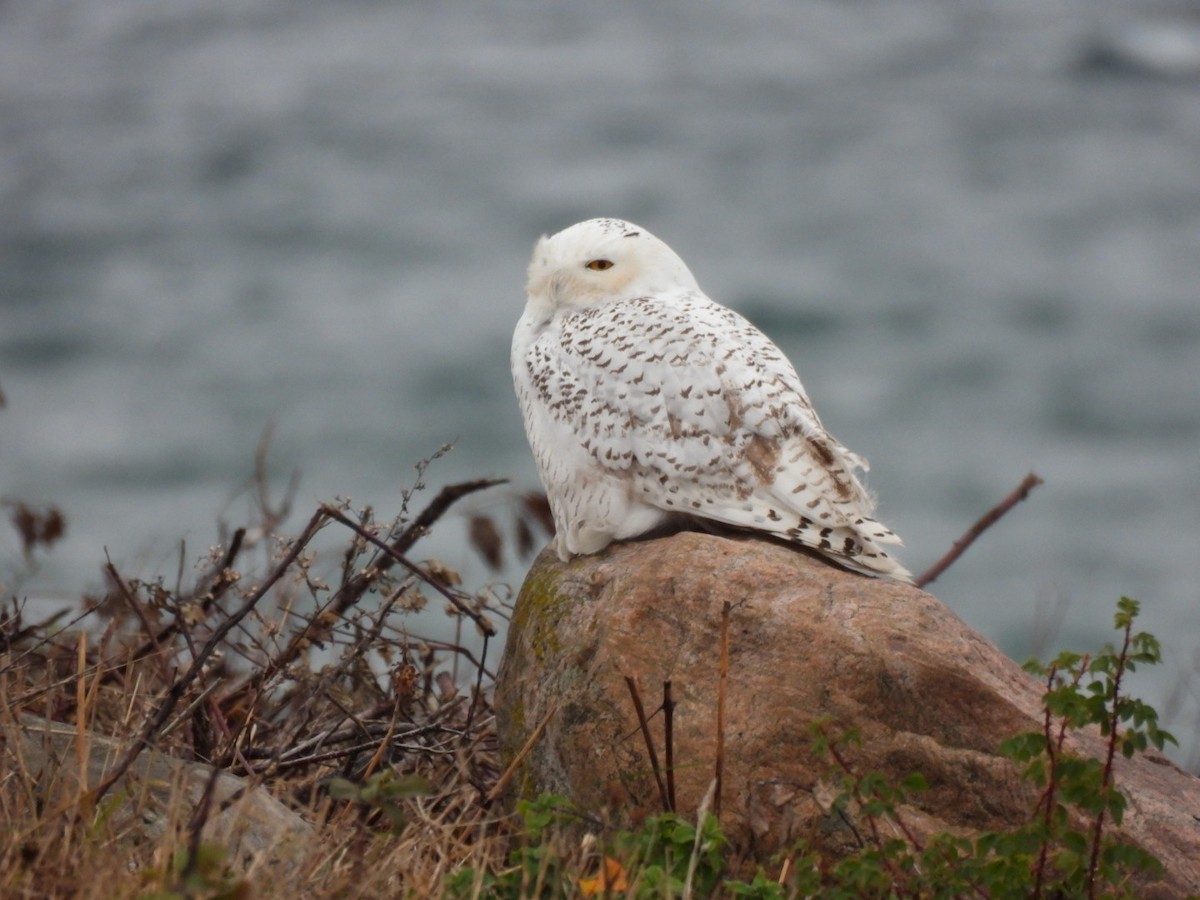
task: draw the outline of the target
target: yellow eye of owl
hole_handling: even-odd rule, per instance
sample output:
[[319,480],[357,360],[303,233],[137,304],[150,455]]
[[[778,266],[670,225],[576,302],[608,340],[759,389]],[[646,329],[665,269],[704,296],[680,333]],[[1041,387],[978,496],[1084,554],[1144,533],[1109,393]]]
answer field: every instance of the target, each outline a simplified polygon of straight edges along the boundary
[[586,267],[595,271],[603,271],[611,268],[615,265],[612,261],[605,259],[596,259],[587,263]]

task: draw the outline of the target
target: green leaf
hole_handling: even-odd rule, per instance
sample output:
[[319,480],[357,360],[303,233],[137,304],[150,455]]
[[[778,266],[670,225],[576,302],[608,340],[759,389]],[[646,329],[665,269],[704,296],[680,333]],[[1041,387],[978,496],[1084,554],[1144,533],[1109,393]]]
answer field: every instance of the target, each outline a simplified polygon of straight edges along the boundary
[[1068,831],[1059,837],[1063,846],[1070,852],[1081,858],[1087,855],[1089,851],[1089,840],[1085,835],[1077,831]]
[[335,799],[344,800],[359,800],[359,786],[345,778],[338,776],[333,776],[327,783],[327,788],[330,796]]

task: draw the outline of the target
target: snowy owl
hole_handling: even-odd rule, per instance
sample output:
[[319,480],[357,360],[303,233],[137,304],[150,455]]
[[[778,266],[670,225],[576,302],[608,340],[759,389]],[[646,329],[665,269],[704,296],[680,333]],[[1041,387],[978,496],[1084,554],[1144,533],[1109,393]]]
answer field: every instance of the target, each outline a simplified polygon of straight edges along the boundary
[[868,464],[833,438],[819,420],[792,365],[774,343],[740,315],[706,297],[680,256],[643,228],[617,219],[592,219],[538,241],[528,271],[527,304],[513,336],[511,365],[525,426],[556,525],[556,549],[561,559],[599,551],[614,541],[637,537],[686,516],[765,533],[812,549],[850,570],[907,582],[911,575],[881,547],[901,541],[873,517],[874,502],[854,472]]

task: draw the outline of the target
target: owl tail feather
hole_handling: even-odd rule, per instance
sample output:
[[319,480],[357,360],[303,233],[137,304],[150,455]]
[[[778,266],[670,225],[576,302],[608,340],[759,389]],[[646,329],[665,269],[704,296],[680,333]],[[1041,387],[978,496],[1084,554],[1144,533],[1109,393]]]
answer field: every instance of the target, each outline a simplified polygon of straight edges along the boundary
[[827,551],[819,551],[826,558],[845,569],[868,576],[888,579],[911,585],[915,583],[912,573],[892,557],[880,551],[869,557],[864,555],[848,556]]

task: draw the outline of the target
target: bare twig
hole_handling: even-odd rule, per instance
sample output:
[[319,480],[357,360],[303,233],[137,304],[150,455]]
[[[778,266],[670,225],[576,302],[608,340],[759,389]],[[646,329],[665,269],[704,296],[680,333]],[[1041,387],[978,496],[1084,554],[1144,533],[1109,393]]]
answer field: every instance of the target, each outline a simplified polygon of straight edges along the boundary
[[544,731],[552,717],[558,710],[558,704],[554,704],[543,717],[520,750],[485,797],[485,802],[489,804],[493,802],[503,793],[517,768],[530,752]]
[[663,682],[663,696],[662,707],[664,715],[664,737],[668,809],[672,811],[677,809],[676,800],[674,755],[673,738],[673,714],[675,703],[672,697],[672,682],[668,680]]
[[[246,529],[238,528],[234,533],[226,552],[218,564],[214,566],[200,580],[190,599],[194,600],[199,597],[200,610],[206,613],[238,579],[232,575],[232,566],[243,545]],[[133,651],[131,658],[138,659],[157,653],[162,643],[180,631],[182,620],[178,617],[155,632],[151,630],[127,585],[109,559],[106,565],[106,572],[121,592],[127,603],[142,621],[148,639]]]
[[[106,563],[104,570],[125,601],[126,605],[137,617],[148,640],[132,656],[137,659],[153,655],[157,667],[164,678],[170,677],[161,644],[162,639],[155,632],[154,627],[148,619],[142,605],[138,600],[108,557],[106,549]],[[163,637],[167,637],[167,629],[175,628],[175,622],[163,629]],[[106,678],[115,673],[111,672],[106,674]]]
[[713,811],[716,818],[720,821],[725,745],[725,712],[726,686],[729,664],[729,646],[728,635],[732,606],[729,601],[725,601],[722,608],[720,638],[720,653],[718,677],[716,740],[716,750]]
[[272,420],[264,430],[255,451],[254,478],[258,504],[264,519],[259,529],[263,533],[270,533],[290,514],[292,502],[299,484],[299,471],[293,471],[281,502],[278,507],[273,506],[270,499],[268,487],[267,460],[268,452],[275,425]]
[[[483,694],[483,683],[485,668],[483,664],[486,660],[490,636],[486,631],[483,636],[483,644],[481,652],[481,661],[478,667],[475,686],[464,729],[469,731],[474,723],[476,713]],[[457,655],[454,659],[457,663]]]
[[86,650],[88,634],[86,630],[80,630],[78,638],[77,663],[78,680],[76,682],[76,706],[77,728],[76,741],[78,776],[80,780],[81,794],[86,793],[88,773],[87,769],[89,724],[87,719],[86,688],[87,657]]
[[[387,572],[395,562],[401,561],[404,555],[454,503],[463,497],[475,492],[506,483],[506,479],[481,479],[444,487],[434,499],[401,534],[388,544],[383,557],[375,561],[363,571],[353,576],[339,591],[337,611],[342,611],[355,604],[379,577]],[[377,546],[379,542],[372,537],[371,542]],[[339,514],[340,520],[346,522],[345,517]]]
[[188,823],[189,836],[186,860],[179,877],[180,882],[186,882],[195,871],[200,862],[201,847],[203,830],[209,819],[212,809],[215,789],[221,774],[221,769],[214,765],[210,770],[200,799]]
[[393,561],[398,563],[436,590],[452,603],[460,613],[472,619],[484,634],[490,637],[496,634],[495,627],[484,616],[472,609],[453,593],[447,585],[419,566],[409,561],[398,551],[373,535],[366,529],[334,508],[327,505],[321,508],[325,514],[354,531],[365,540],[378,548]]
[[913,582],[917,587],[922,588],[931,583],[961,556],[977,538],[1017,504],[1026,498],[1031,490],[1045,482],[1033,472],[1027,475],[1013,492],[971,526],[966,533],[955,542],[947,553],[934,565]]
[[507,479],[481,479],[444,487],[430,505],[389,545],[394,554],[403,555],[444,514],[449,507],[463,497],[480,490],[507,483]]
[[[81,611],[69,619],[64,624],[60,624],[69,611],[64,610],[56,613],[41,622],[5,638],[9,648],[14,647],[19,640],[38,635],[37,640],[19,654],[6,661],[5,665],[0,666],[0,675],[16,670],[27,658],[34,656],[48,646],[53,646],[53,635],[71,631],[81,622],[96,613],[96,604],[88,602]],[[44,693],[57,685],[49,685],[30,692],[20,699],[21,704]]]
[[658,789],[662,806],[665,812],[672,811],[669,796],[659,763],[657,753],[649,729],[648,722],[635,679],[630,676],[623,676],[631,695],[639,725],[647,750],[650,764]]

